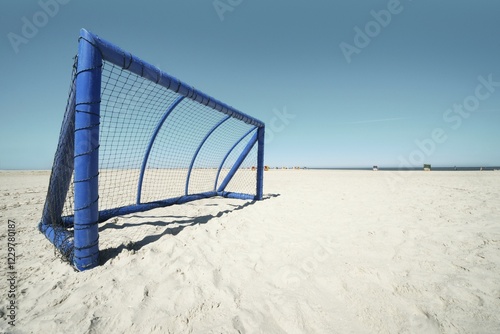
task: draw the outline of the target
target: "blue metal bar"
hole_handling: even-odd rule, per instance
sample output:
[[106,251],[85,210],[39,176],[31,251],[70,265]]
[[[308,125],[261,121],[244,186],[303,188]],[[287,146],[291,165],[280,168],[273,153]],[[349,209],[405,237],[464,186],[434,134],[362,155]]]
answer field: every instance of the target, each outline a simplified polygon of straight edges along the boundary
[[[223,191],[254,146],[259,141],[258,167],[263,169],[263,145],[264,123],[229,106],[207,95],[91,33],[83,29],[80,34],[78,60],[74,84],[75,88],[70,96],[69,110],[66,111],[49,185],[49,193],[38,228],[73,264],[80,271],[93,268],[99,264],[98,223],[118,215],[122,215],[217,196],[244,199],[256,199],[262,191],[262,173],[257,172],[257,196]],[[101,77],[103,59],[179,94],[179,98],[168,108],[150,140],[142,163],[137,193],[137,204],[98,212],[99,136]],[[146,203],[140,203],[144,174],[155,139],[168,116],[185,97],[226,115],[206,136],[198,148],[191,163],[186,184],[186,195],[165,200]],[[225,156],[218,170],[213,191],[196,194],[187,195],[190,175],[198,154],[205,143],[215,130],[230,117],[239,120],[260,129],[252,137],[216,192],[218,178],[226,160],[235,147],[256,128],[253,128],[237,141]],[[74,180],[74,216],[61,217],[72,173]],[[73,227],[73,232],[67,229]]]
[[141,200],[142,188],[145,171],[151,150],[154,143],[158,134],[167,118],[171,113],[184,98],[184,96],[179,96],[167,109],[160,121],[159,121],[151,138],[148,144],[143,160],[141,167],[138,183],[138,186],[136,200],[136,204],[140,204]]
[[247,156],[253,147],[257,140],[257,133],[255,133],[252,137],[243,151],[231,169],[228,174],[223,181],[220,186],[217,190],[219,192],[223,192],[228,184],[231,180],[234,175],[241,165],[244,160]]
[[[219,196],[227,198],[231,198],[247,200],[256,200],[256,195],[232,192],[224,192],[211,191],[183,196],[157,201],[126,206],[100,211],[99,224],[113,217],[125,215],[140,212],[148,211],[152,209],[187,203],[188,202]],[[67,227],[71,227],[73,223],[73,217],[69,216],[63,218]]]
[[152,209],[190,202],[196,200],[218,196],[218,192],[212,191],[211,192],[207,192],[185,196],[181,196],[164,200],[157,201],[127,206],[106,210],[100,211],[100,222],[105,221],[113,217],[123,215],[139,212],[147,211]]
[[78,61],[76,79],[75,128],[74,173],[74,210],[75,214],[74,233],[74,253],[73,264],[80,271],[92,268],[98,265],[99,260],[98,237],[98,162],[101,82],[102,62],[101,53],[94,45],[82,36],[79,41]]
[[186,180],[185,191],[185,195],[188,195],[188,190],[191,172],[194,165],[196,159],[202,147],[214,131],[231,117],[227,116],[220,121],[212,127],[213,128],[209,131],[201,142],[193,156],[192,160],[189,167],[187,176]]
[[238,144],[248,135],[253,131],[256,129],[254,128],[252,128],[240,138],[229,150],[223,159],[218,169],[218,171],[215,179],[214,190],[218,189],[217,188],[217,185],[221,170],[224,164],[228,157]]
[[73,258],[74,244],[74,238],[71,232],[68,231],[64,228],[51,225],[45,223],[41,221],[38,226],[39,231],[43,233],[46,237],[60,252],[62,254],[71,260]]
[[257,132],[258,140],[257,167],[257,183],[256,188],[257,200],[261,200],[263,197],[263,186],[264,164],[264,149],[265,127],[260,127]]
[[254,195],[242,193],[230,192],[223,192],[218,194],[221,196],[227,198],[231,198],[245,200],[255,200],[258,198]]
[[249,124],[259,127],[264,126],[264,123],[225,104],[186,84],[168,74],[125,51],[109,42],[102,39],[82,28],[80,35],[94,45],[101,53],[103,59],[145,78],[162,86],[211,108],[218,111]]

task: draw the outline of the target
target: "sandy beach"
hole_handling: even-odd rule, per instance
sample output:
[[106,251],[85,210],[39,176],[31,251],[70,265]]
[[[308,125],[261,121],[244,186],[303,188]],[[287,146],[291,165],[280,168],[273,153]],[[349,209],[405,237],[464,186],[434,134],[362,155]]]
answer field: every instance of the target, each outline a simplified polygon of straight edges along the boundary
[[[58,258],[51,244],[37,229],[46,195],[49,171],[0,171],[0,246],[2,279],[0,285],[0,332],[5,333],[500,333],[500,172],[414,172],[295,170],[272,170],[265,173],[265,200],[257,202],[213,198],[117,218],[100,224],[101,267],[79,273]],[[9,325],[7,242],[9,220],[15,224],[15,293],[16,309],[15,326]]]

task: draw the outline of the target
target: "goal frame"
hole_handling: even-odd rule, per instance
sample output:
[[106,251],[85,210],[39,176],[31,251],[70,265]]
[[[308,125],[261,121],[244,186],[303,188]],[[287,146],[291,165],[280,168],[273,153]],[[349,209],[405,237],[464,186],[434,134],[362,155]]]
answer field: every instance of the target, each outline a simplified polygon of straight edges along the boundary
[[[265,124],[259,120],[241,112],[209,96],[177,79],[113,44],[82,28],[80,32],[76,72],[73,94],[69,97],[70,108],[74,107],[74,119],[64,120],[60,138],[60,143],[74,136],[74,147],[66,147],[60,151],[60,144],[55,156],[54,165],[49,183],[49,190],[57,188],[66,190],[56,198],[47,197],[39,230],[64,254],[71,253],[70,261],[77,270],[81,271],[93,268],[99,264],[99,245],[98,224],[114,216],[127,214],[217,196],[250,200],[261,200],[263,196],[264,142]],[[188,194],[189,177],[197,154],[210,135],[222,122],[218,124],[205,136],[192,160],[187,177],[185,195],[147,203],[141,203],[141,193],[142,179],[151,147],[154,142],[155,134],[151,139],[141,167],[136,202],[135,204],[107,210],[99,211],[99,138],[101,85],[103,61],[106,61],[181,95],[178,99],[170,105],[156,131],[160,129],[168,114],[185,98],[190,99],[227,115],[224,119],[235,118],[253,126],[250,130],[233,145],[222,161],[217,174],[214,191],[195,194]],[[256,193],[250,194],[227,192],[226,187],[251,150],[257,144]],[[235,147],[252,131],[256,131],[236,161],[218,187],[217,186],[220,171],[226,159]],[[70,187],[72,176],[74,187],[74,217],[62,217],[64,200]],[[73,228],[73,232],[65,231],[61,234],[53,225],[55,215],[61,217],[59,224],[66,228]],[[73,165],[64,162],[69,155],[73,155]]]

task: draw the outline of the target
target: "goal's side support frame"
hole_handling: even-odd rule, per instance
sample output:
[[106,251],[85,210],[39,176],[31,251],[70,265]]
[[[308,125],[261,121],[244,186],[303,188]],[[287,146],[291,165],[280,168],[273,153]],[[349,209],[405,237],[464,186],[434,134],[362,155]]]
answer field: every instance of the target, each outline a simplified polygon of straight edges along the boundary
[[[47,198],[39,228],[62,254],[70,254],[69,259],[79,271],[96,267],[99,263],[98,224],[114,216],[143,211],[215,196],[244,199],[261,200],[263,195],[264,147],[264,123],[217,100],[186,84],[114,45],[83,29],[80,33],[75,83],[75,88],[69,99],[73,112],[64,121],[55,158],[53,170],[49,184],[49,194]],[[149,143],[140,172],[136,204],[99,212],[98,205],[100,97],[102,64],[104,60],[138,75],[179,94],[179,98],[168,108]],[[195,194],[188,194],[189,178],[197,154],[210,135],[221,122],[212,129],[200,144],[189,169],[184,196],[146,203],[141,203],[141,194],[142,180],[150,151],[156,135],[168,115],[185,97],[227,115],[224,119],[235,118],[253,126],[251,130],[238,140],[227,153],[219,167],[213,191]],[[257,144],[257,157],[256,190],[255,195],[227,192],[226,187],[255,144]],[[218,187],[218,180],[222,167],[232,150],[253,131],[255,132],[236,161]],[[74,186],[74,217],[62,217],[64,202],[70,186],[72,175]],[[67,230],[61,233],[57,225],[64,228],[73,227],[73,233]],[[73,142],[70,137],[74,135],[74,145],[65,145],[66,142]],[[58,192],[54,189],[64,189]]]

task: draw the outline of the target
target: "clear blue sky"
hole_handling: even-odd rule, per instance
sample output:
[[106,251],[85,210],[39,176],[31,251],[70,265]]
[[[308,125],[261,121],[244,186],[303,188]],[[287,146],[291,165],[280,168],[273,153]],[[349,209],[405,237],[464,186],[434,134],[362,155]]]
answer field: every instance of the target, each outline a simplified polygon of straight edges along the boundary
[[[114,43],[207,93],[266,122],[269,134],[266,149],[266,163],[270,165],[330,166],[337,167],[421,165],[422,161],[438,166],[499,166],[500,160],[500,1],[414,0],[388,1],[314,0],[221,0],[133,1],[59,0],[57,9],[54,0],[3,0],[0,5],[0,119],[0,169],[47,169],[51,167],[67,96],[73,56],[77,50],[77,40],[80,28],[85,28]],[[34,31],[22,26],[37,23],[39,27]]]

